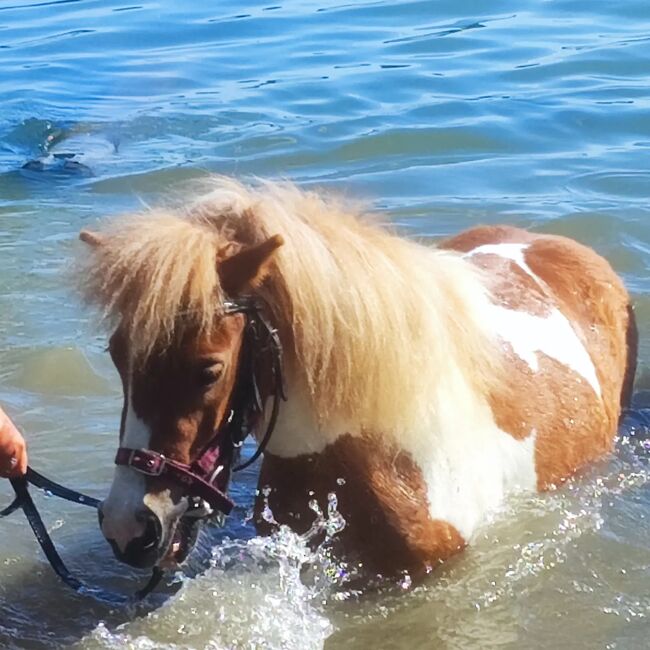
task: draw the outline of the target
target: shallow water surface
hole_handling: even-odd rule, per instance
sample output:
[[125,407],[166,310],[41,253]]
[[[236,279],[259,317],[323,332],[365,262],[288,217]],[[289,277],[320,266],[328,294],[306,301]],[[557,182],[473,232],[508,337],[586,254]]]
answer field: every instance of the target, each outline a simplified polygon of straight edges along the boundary
[[[20,516],[0,522],[0,648],[331,648],[645,648],[650,612],[650,494],[649,481],[650,185],[650,5],[643,0],[615,4],[580,0],[501,2],[493,7],[471,0],[254,3],[179,3],[168,0],[6,0],[0,5],[0,400],[27,434],[34,466],[96,496],[104,495],[110,482],[121,398],[117,376],[105,353],[105,335],[79,304],[69,272],[78,230],[105,216],[180,196],[186,184],[211,172],[288,178],[367,199],[409,236],[432,240],[475,224],[504,222],[575,237],[603,253],[621,273],[634,296],[642,341],[635,408],[624,424],[615,454],[553,494],[516,498],[488,524],[471,548],[418,586],[404,581],[361,596],[345,581],[350,568],[331,560],[326,545],[310,550],[307,540],[286,532],[268,540],[255,539],[248,519],[256,478],[253,468],[232,487],[238,508],[224,529],[207,531],[189,567],[144,607],[116,610],[70,593],[52,576]],[[128,590],[145,577],[116,564],[98,530],[93,512],[38,496],[56,540],[74,571],[106,586]],[[7,482],[0,485],[0,498],[10,498]]]

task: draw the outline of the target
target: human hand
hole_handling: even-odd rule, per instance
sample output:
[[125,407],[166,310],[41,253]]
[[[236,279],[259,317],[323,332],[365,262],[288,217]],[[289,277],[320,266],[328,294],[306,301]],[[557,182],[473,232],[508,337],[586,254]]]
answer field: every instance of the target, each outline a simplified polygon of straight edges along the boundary
[[0,477],[9,478],[13,478],[25,474],[28,462],[26,446],[24,439],[11,420],[0,407]]

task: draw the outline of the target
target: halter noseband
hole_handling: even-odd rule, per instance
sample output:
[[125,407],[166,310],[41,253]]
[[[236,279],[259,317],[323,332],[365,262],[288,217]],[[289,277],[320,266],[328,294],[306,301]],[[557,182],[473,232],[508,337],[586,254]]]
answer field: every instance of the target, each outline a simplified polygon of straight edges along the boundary
[[[181,486],[191,499],[187,515],[202,518],[217,513],[229,514],[235,504],[225,493],[231,471],[241,471],[255,462],[264,451],[272,435],[278,416],[280,400],[286,400],[282,368],[282,346],[277,331],[263,315],[263,305],[259,299],[248,297],[235,301],[229,301],[224,304],[224,314],[243,313],[246,317],[241,355],[235,386],[230,400],[228,414],[224,422],[219,425],[210,441],[192,464],[186,464],[167,458],[161,453],[147,449],[118,448],[115,460],[116,465],[129,467],[147,476],[164,477]],[[259,364],[268,358],[271,374],[271,388],[272,406],[266,431],[257,449],[249,459],[232,467],[233,463],[239,458],[240,450],[244,440],[263,415],[265,409],[259,387],[259,373],[265,369]]]

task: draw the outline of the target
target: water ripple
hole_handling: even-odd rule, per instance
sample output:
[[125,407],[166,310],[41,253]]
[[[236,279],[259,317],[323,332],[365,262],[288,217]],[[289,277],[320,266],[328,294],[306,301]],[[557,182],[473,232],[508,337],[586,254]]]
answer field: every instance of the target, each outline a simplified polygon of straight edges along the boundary
[[[101,217],[158,203],[211,172],[292,179],[368,198],[403,231],[428,242],[479,223],[504,222],[578,238],[607,256],[633,293],[641,336],[638,410],[650,405],[650,223],[648,153],[650,146],[650,4],[645,0],[627,0],[625,4],[564,0],[540,3],[505,0],[495,7],[466,0],[365,0],[358,2],[227,3],[109,0],[17,0],[0,4],[0,99],[0,400],[27,433],[37,465],[101,496],[109,484],[120,411],[120,383],[104,352],[105,334],[79,305],[68,269],[77,248],[77,231]],[[300,631],[286,643],[343,648],[383,647],[514,648],[600,647],[624,639],[632,647],[644,647],[647,635],[648,518],[647,411],[637,410],[625,426],[636,432],[611,461],[557,493],[516,502],[468,552],[420,588],[408,578],[356,603],[328,600],[325,608],[301,582],[299,565],[255,546],[246,513],[257,481],[254,468],[233,488],[244,510],[204,543],[244,562],[240,571],[214,566],[155,615],[126,623],[66,593],[49,575],[18,522],[3,524],[0,646],[45,648],[80,642],[80,647],[190,647],[188,637],[234,648],[281,641],[285,621]],[[57,532],[74,558],[108,582],[127,585],[133,576],[114,564],[94,522],[63,510],[51,516],[65,523]],[[197,617],[202,636],[184,628]]]

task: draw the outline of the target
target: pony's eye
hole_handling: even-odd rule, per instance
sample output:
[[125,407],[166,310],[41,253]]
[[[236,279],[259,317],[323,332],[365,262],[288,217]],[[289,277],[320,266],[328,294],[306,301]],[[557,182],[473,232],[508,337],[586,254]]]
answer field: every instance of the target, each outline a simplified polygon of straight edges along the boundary
[[217,382],[220,378],[223,372],[223,362],[217,362],[204,366],[199,369],[198,380],[201,386],[208,387]]

